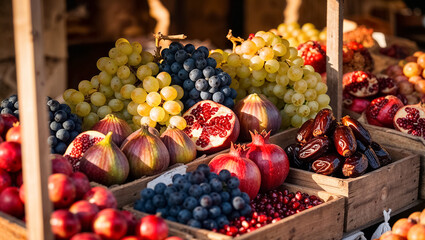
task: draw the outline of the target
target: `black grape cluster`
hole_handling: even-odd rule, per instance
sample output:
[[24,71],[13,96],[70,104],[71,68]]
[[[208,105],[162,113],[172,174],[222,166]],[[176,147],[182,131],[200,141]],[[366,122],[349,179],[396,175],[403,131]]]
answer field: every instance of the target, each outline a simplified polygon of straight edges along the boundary
[[184,96],[182,100],[186,110],[191,107],[196,103],[203,100],[212,100],[232,109],[234,105],[234,100],[237,94],[236,90],[229,87],[232,81],[231,76],[219,68],[216,68],[217,64],[215,59],[209,57],[209,51],[205,46],[201,46],[196,49],[191,43],[184,46],[178,42],[172,42],[169,47],[162,50],[161,53],[162,61],[159,67],[161,71],[168,72],[172,78],[172,85],[180,85],[184,90]]
[[149,188],[141,190],[141,199],[137,200],[134,207],[135,209],[149,214],[160,213],[163,218],[191,226],[197,228],[203,228],[211,230],[216,229],[220,229],[229,224],[229,220],[244,216],[251,214],[250,199],[247,193],[240,191],[239,186],[240,183],[238,178],[230,175],[232,174],[227,170],[223,170],[218,174],[211,172],[209,167],[204,164],[200,164],[196,171],[187,173],[183,175],[177,174],[173,176],[173,184],[167,186],[163,183],[158,183],[153,189]]
[[48,145],[51,149],[51,153],[64,154],[68,145],[70,144],[72,140],[82,132],[82,123],[81,119],[74,114],[71,113],[71,108],[66,104],[61,104],[57,101],[48,97],[47,105],[49,112],[49,123],[50,135],[47,140]]
[[16,94],[12,95],[8,98],[5,99],[1,101],[0,108],[0,113],[3,114],[8,113],[13,115],[17,118],[19,119],[19,111],[18,98]]

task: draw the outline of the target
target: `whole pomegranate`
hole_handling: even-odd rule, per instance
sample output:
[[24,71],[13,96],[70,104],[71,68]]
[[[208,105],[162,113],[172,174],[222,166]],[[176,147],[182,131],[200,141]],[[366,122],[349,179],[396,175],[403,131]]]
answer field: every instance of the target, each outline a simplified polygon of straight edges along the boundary
[[412,135],[421,137],[425,139],[425,107],[424,103],[420,103],[415,105],[407,105],[401,108],[396,112],[393,123],[395,128],[400,131]]
[[384,127],[393,128],[393,120],[396,113],[403,105],[400,99],[395,96],[391,95],[387,95],[387,96],[374,99],[371,103],[366,110],[366,116],[368,123],[374,125]]
[[258,167],[254,162],[249,159],[245,157],[247,150],[244,146],[236,145],[232,145],[229,153],[221,154],[215,157],[210,161],[209,166],[212,172],[219,174],[221,170],[226,169],[233,175],[235,175],[240,181],[240,190],[247,193],[252,200],[258,194],[261,184],[261,173]]
[[21,202],[19,194],[19,189],[15,187],[9,187],[5,189],[0,193],[0,211],[4,212],[17,218],[22,218],[24,215],[24,204]]
[[372,73],[361,71],[355,71],[343,75],[343,85],[344,91],[348,91],[352,95],[356,97],[368,97],[376,95],[379,91],[379,85],[378,80]]
[[64,174],[60,173],[56,173],[49,176],[48,183],[49,198],[53,203],[56,208],[65,208],[69,206],[74,202],[76,195],[76,188],[71,178]]
[[319,73],[321,74],[325,72],[326,72],[326,54],[324,50],[322,49],[320,44],[316,41],[308,41],[298,46],[298,53],[304,60],[304,64],[313,66],[314,70]]
[[14,123],[12,128],[9,129],[6,134],[5,139],[7,141],[16,142],[21,143],[21,127],[19,123],[18,121],[18,123]]
[[9,129],[13,127],[13,124],[19,122],[19,121],[14,115],[6,113],[2,114],[0,114],[0,118],[2,118],[3,122],[3,132],[1,134],[2,137],[5,138],[5,136]]
[[165,221],[161,217],[154,215],[149,215],[147,216],[146,216],[141,219],[139,224],[136,229],[136,235],[142,239],[149,240],[163,240],[167,238],[168,234],[168,227]]
[[86,233],[79,233],[75,235],[70,239],[72,240],[102,240],[102,239],[99,235],[92,233],[84,232]]
[[1,169],[0,170],[0,193],[6,188],[12,185],[12,179],[10,175],[5,171]]
[[66,158],[58,154],[51,154],[50,156],[52,167],[52,173],[62,173],[69,176],[73,173],[73,169],[71,164],[70,164]]
[[94,187],[87,192],[84,196],[84,199],[92,203],[96,204],[99,208],[99,209],[112,208],[116,208],[117,206],[117,202],[114,196],[107,188],[98,186],[100,187]]
[[121,214],[119,210],[110,208],[100,211],[96,216],[93,222],[93,231],[100,236],[105,239],[109,239],[118,240],[122,238],[126,234],[127,230],[127,222],[125,217]]
[[84,196],[91,188],[89,180],[85,174],[81,172],[75,172],[70,175],[71,179],[76,187],[76,200],[82,199]]
[[1,143],[0,144],[0,168],[5,170],[9,172],[16,172],[20,170],[21,170],[22,166],[21,151],[21,144],[20,144],[16,142],[3,142]]
[[370,102],[368,99],[362,98],[354,98],[352,99],[344,99],[343,104],[344,102],[344,107],[349,110],[353,111],[357,113],[361,113],[365,111],[368,106],[369,106]]
[[81,225],[77,217],[73,214],[67,210],[61,209],[62,210],[57,210],[52,213],[50,218],[50,222],[52,231],[56,238],[61,239],[68,239],[72,237],[74,235],[80,232],[81,228]]
[[99,209],[96,205],[89,202],[85,200],[81,200],[72,204],[70,208],[69,209],[70,212],[77,216],[82,226],[82,229],[86,231],[90,231],[91,229],[92,223],[94,218],[99,211]]
[[138,223],[138,221],[134,215],[131,212],[125,210],[121,211],[121,213],[126,219],[127,221],[127,235],[134,235],[135,233],[136,228]]

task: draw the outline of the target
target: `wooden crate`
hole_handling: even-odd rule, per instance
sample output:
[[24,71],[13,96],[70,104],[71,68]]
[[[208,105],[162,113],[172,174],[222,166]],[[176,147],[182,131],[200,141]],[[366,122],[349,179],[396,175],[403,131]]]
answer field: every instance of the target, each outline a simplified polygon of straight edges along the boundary
[[22,240],[27,239],[26,227],[24,222],[23,221],[2,212],[0,212],[0,240]]
[[[344,199],[340,196],[335,195],[322,191],[291,184],[284,183],[282,187],[286,188],[291,191],[300,191],[315,195],[324,200],[324,203],[315,207],[285,218],[275,223],[267,225],[254,231],[235,238],[203,229],[193,228],[179,223],[166,220],[171,229],[177,229],[182,232],[188,233],[197,239],[212,239],[216,240],[239,239],[277,239],[282,240],[289,239],[293,240],[302,239],[318,239],[322,240],[341,239],[343,233],[344,211]],[[123,208],[132,212],[140,218],[146,214],[138,211],[133,208],[133,204],[129,204]]]
[[[312,188],[319,189],[346,197],[346,207],[344,232],[350,232],[363,227],[377,220],[382,218],[382,210],[391,208],[394,212],[414,202],[418,197],[419,169],[419,156],[408,151],[389,147],[385,147],[391,155],[394,162],[388,165],[359,177],[344,179],[322,175],[307,171],[291,168],[288,177],[286,181],[292,183]],[[270,140],[274,143],[284,147],[294,142],[297,129],[283,134],[274,135]],[[376,139],[379,131],[371,128],[369,130],[374,140],[384,145],[396,137],[391,138]]]

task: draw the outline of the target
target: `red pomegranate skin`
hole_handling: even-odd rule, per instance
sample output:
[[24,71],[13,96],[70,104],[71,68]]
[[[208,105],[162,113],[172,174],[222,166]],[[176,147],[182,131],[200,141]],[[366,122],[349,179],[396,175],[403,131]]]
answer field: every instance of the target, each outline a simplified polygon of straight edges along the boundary
[[9,129],[13,127],[13,124],[19,122],[19,121],[14,115],[6,113],[7,114],[0,114],[0,118],[2,118],[3,122],[3,132],[1,134],[3,138],[4,140],[5,138],[5,136]]
[[99,211],[99,209],[96,205],[89,202],[85,200],[81,200],[72,204],[70,208],[69,209],[70,212],[77,216],[82,226],[83,231],[90,231],[91,229],[92,223],[94,218]]
[[387,96],[374,99],[371,103],[366,110],[366,116],[368,123],[373,125],[390,128],[393,128],[393,120],[396,113],[400,108],[404,106],[400,99],[395,96],[391,95],[387,95]]
[[13,216],[17,218],[22,218],[24,215],[24,205],[21,201],[19,195],[19,189],[15,187],[9,187],[5,189],[0,193],[0,211]]
[[127,222],[124,216],[120,212],[120,211],[116,209],[109,208],[100,211],[96,216],[93,222],[93,231],[100,236],[105,239],[118,240],[125,236],[127,229]]
[[84,196],[91,188],[89,180],[85,174],[81,172],[75,172],[70,175],[71,179],[76,187],[76,200],[79,200],[83,198]]
[[21,146],[19,143],[13,142],[3,142],[1,143],[0,144],[0,168],[5,170],[9,172],[16,172],[20,170],[21,170],[22,166],[21,151]]
[[55,208],[59,209],[60,208],[66,208],[74,202],[76,194],[76,188],[72,180],[66,175],[61,173],[57,173],[49,176],[48,183],[49,198],[53,203]]
[[21,143],[21,126],[17,123],[11,128],[10,128],[6,134],[6,138],[5,136],[6,141],[16,142]]
[[138,223],[138,221],[134,215],[131,212],[125,210],[121,211],[121,213],[126,219],[127,221],[127,226],[128,226],[127,230],[127,234],[125,235],[135,235],[135,231]]
[[169,233],[168,227],[165,221],[161,217],[154,215],[150,215],[142,218],[139,223],[136,229],[136,235],[142,239],[145,240],[164,240],[168,235],[168,231]]
[[72,240],[102,240],[102,238],[98,235],[94,233],[90,233],[87,232],[83,233],[79,233],[75,235],[70,239]]
[[0,193],[5,189],[8,187],[10,187],[12,184],[12,179],[10,175],[5,171],[1,169],[0,170]]
[[25,204],[25,193],[24,184],[22,184],[19,189],[19,195],[21,202]]
[[52,231],[56,238],[57,239],[68,239],[74,235],[80,232],[81,228],[81,225],[77,217],[73,214],[67,210],[63,209],[62,209],[54,211],[51,215],[50,222]]
[[84,199],[90,202],[95,204],[102,210],[106,208],[117,208],[117,202],[114,196],[107,188],[103,187],[93,187],[84,195]]
[[57,173],[62,173],[70,177],[73,172],[73,170],[72,166],[66,158],[61,155],[57,154],[51,154],[50,156],[52,167],[52,174]]

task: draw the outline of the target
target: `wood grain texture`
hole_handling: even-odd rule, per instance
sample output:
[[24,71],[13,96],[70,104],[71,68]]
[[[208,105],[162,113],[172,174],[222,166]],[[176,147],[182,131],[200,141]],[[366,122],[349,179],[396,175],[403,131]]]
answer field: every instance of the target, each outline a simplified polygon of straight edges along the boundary
[[49,153],[46,142],[48,136],[46,98],[45,89],[44,58],[42,28],[42,7],[41,0],[13,0],[14,35],[16,56],[19,100],[20,117],[21,121],[23,142],[22,141],[23,174],[25,185],[25,195],[27,199],[32,199],[25,204],[26,210],[27,229],[28,239],[35,240],[42,239],[47,240],[54,239],[50,229],[50,216],[52,209],[52,205],[49,199],[47,185],[48,177],[51,172],[51,164],[49,158]]
[[20,220],[13,217],[2,212],[0,212],[0,240],[26,240],[27,238],[27,232],[25,227],[25,223]]
[[327,76],[328,94],[331,99],[330,105],[332,108],[335,116],[338,120],[341,116],[342,108],[342,71],[343,73],[342,64],[342,50],[343,38],[342,34],[343,13],[343,8],[344,0],[327,0],[327,52],[326,50],[327,57],[327,63],[326,70]]

